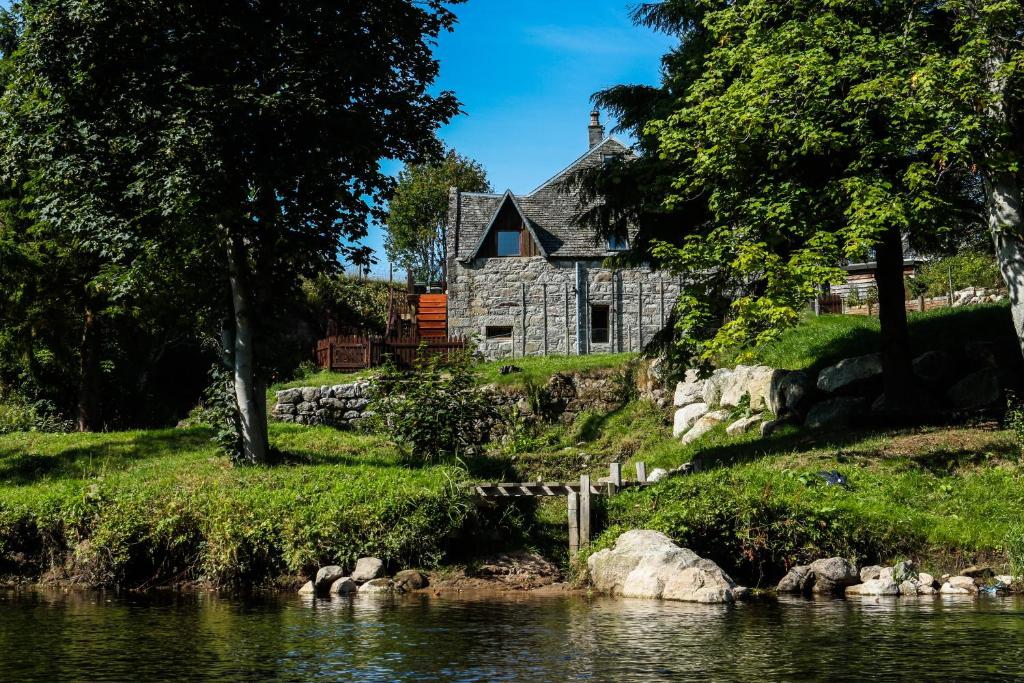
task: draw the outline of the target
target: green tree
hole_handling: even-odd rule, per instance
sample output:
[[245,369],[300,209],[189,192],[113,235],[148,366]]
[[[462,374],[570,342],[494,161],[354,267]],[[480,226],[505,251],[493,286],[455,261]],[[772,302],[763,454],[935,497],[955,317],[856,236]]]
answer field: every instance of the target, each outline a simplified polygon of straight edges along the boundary
[[267,462],[268,452],[263,386],[268,358],[261,355],[278,313],[299,295],[299,278],[338,268],[338,257],[354,253],[339,240],[360,238],[392,184],[379,168],[380,158],[416,159],[437,152],[433,130],[458,111],[453,94],[428,92],[439,70],[431,51],[434,39],[453,25],[454,16],[443,0],[321,3],[308,0],[286,3],[190,3],[171,0],[31,0],[22,4],[23,33],[8,65],[11,76],[0,107],[6,173],[29,187],[39,219],[116,266],[108,283],[114,300],[146,286],[148,268],[174,262],[183,278],[216,282],[217,294],[206,303],[214,320],[223,312],[223,346],[232,368],[244,462]]
[[446,277],[446,252],[449,194],[449,188],[455,188],[467,192],[488,192],[492,190],[482,165],[451,150],[438,161],[408,165],[401,171],[393,196],[390,201],[386,220],[387,234],[385,246],[389,259],[399,264],[419,280],[435,282]]
[[[642,140],[665,176],[655,187],[661,209],[673,215],[697,201],[708,210],[704,222],[687,222],[653,252],[663,263],[687,275],[689,285],[681,298],[680,327],[691,351],[708,361],[727,347],[762,345],[797,320],[797,312],[824,283],[840,279],[840,259],[877,259],[887,404],[895,409],[908,404],[911,376],[902,273],[903,236],[919,249],[929,249],[979,219],[978,180],[968,175],[941,172],[935,159],[936,138],[950,133],[916,90],[923,61],[950,49],[949,16],[940,6],[907,1],[878,4],[852,0],[781,3],[770,0],[719,2],[668,0],[639,18],[680,31],[681,47],[666,58],[666,86],[673,97],[649,96],[650,115],[640,123]],[[602,95],[629,106],[628,91]],[[729,303],[725,313],[714,309],[724,291]]]

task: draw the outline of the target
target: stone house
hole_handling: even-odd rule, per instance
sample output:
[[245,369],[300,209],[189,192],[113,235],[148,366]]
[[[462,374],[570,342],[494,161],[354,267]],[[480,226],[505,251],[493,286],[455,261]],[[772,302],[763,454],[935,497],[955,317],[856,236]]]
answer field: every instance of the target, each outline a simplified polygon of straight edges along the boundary
[[612,268],[604,266],[605,259],[627,249],[635,232],[601,240],[595,231],[572,224],[582,205],[579,195],[564,182],[575,171],[631,153],[628,147],[605,134],[597,112],[591,114],[588,151],[529,194],[460,192],[454,187],[450,192],[447,237],[447,327],[449,335],[475,337],[480,351],[489,359],[537,355],[576,354],[641,350],[665,324],[680,292],[679,278],[646,267]]

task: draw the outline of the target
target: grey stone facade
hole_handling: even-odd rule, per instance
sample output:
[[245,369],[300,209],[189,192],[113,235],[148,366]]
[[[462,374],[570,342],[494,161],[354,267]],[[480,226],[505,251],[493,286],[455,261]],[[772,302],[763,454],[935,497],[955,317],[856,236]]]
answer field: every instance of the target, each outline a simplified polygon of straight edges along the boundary
[[[448,314],[449,334],[476,337],[477,347],[486,358],[493,359],[540,355],[571,355],[607,352],[638,351],[662,329],[679,295],[679,279],[647,268],[611,269],[602,266],[602,260],[547,259],[543,257],[495,258],[477,258],[465,264],[456,261],[450,264],[448,276]],[[595,305],[609,306],[609,330],[607,343],[591,342],[591,307]],[[511,327],[511,339],[487,339],[487,327]]]

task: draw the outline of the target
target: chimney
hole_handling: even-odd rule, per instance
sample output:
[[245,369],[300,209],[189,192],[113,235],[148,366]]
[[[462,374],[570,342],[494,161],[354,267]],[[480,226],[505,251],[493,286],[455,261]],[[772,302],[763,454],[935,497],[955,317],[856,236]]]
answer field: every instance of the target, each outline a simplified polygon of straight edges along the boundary
[[589,148],[592,149],[605,139],[605,131],[603,126],[600,122],[600,112],[595,108],[591,113],[590,123],[588,128],[589,138]]

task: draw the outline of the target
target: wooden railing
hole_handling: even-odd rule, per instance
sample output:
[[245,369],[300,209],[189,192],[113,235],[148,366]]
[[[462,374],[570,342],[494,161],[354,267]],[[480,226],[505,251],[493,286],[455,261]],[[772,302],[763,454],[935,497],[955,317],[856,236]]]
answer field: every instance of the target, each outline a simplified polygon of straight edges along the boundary
[[390,357],[399,367],[410,367],[421,353],[429,355],[449,353],[467,348],[467,339],[463,337],[433,337],[429,338],[409,337],[385,337],[374,335],[330,336],[317,342],[315,352],[318,364],[322,369],[339,372],[358,370],[378,366]]

